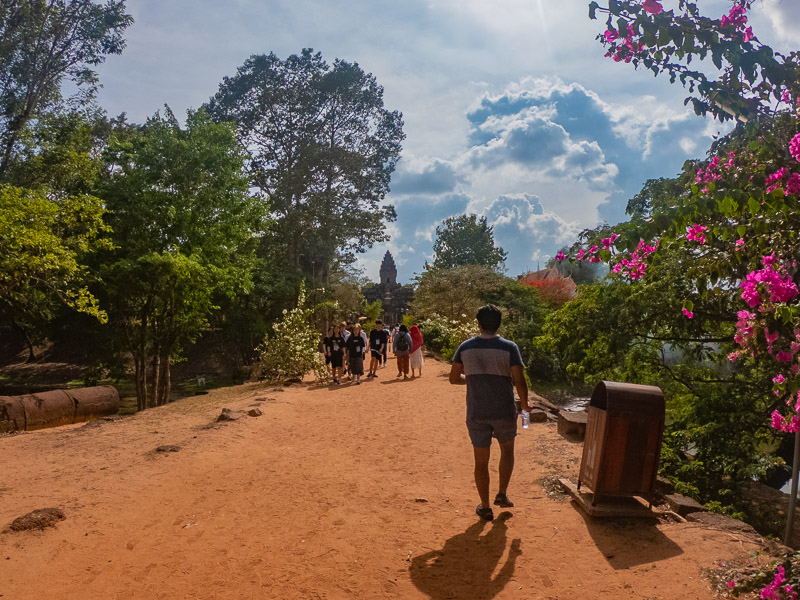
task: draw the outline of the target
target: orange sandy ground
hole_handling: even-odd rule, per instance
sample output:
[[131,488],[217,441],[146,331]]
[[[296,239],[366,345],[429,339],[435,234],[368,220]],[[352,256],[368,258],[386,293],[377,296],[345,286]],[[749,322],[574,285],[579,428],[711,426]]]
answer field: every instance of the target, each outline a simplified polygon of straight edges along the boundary
[[[552,424],[534,424],[517,438],[517,465],[508,495],[517,503],[507,519],[484,525],[473,513],[478,500],[472,481],[472,454],[464,423],[464,387],[448,385],[446,364],[427,360],[422,379],[395,381],[393,359],[377,380],[334,388],[297,385],[278,390],[255,384],[223,389],[118,421],[71,426],[0,438],[0,530],[17,517],[37,508],[61,507],[68,518],[45,532],[0,533],[0,598],[5,599],[321,599],[360,598],[505,599],[642,598],[668,600],[712,598],[709,584],[700,569],[745,554],[755,546],[737,536],[692,524],[589,520],[573,503],[549,498],[538,481],[553,472],[576,479],[581,446],[563,441]],[[223,406],[245,410],[257,403],[264,415],[208,428]],[[182,446],[179,453],[157,454],[153,450],[164,443]],[[496,451],[492,461],[493,493],[496,489]]]

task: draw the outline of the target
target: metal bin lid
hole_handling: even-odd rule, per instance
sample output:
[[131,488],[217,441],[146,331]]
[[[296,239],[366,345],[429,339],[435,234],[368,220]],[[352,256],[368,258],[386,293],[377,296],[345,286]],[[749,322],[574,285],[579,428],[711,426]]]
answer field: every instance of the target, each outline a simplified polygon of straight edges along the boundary
[[665,416],[665,402],[662,390],[658,387],[652,386],[610,381],[600,381],[593,390],[589,406],[605,410],[610,414],[631,413],[661,417]]

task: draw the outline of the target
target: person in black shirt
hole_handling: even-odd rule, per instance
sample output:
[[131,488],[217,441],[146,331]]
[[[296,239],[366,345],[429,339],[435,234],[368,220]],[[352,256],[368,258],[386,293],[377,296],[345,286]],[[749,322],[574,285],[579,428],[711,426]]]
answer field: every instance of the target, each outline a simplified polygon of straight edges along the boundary
[[330,339],[330,351],[331,365],[333,373],[334,383],[339,384],[341,381],[342,370],[344,357],[345,341],[341,333],[340,327],[338,325],[333,328],[333,333]]
[[361,333],[361,328],[359,324],[355,324],[352,333],[348,338],[346,344],[348,351],[348,368],[353,380],[356,384],[360,384],[360,378],[364,373],[363,361],[367,348],[367,343]]
[[333,335],[333,328],[329,327],[326,335],[323,339],[323,344],[322,348],[325,359],[325,363],[328,374],[332,376],[331,355],[330,351],[331,347],[331,338]]
[[370,332],[369,341],[369,345],[371,353],[371,358],[368,377],[372,378],[377,377],[376,371],[385,356],[385,352],[389,339],[389,334],[384,328],[383,322],[377,319],[375,328]]

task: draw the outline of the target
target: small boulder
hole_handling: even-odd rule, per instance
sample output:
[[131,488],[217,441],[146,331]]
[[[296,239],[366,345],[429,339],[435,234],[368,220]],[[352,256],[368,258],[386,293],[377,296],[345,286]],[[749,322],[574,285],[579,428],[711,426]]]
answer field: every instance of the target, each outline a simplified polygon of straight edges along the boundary
[[716,513],[706,512],[691,512],[686,517],[687,521],[696,522],[728,532],[733,532],[746,534],[756,536],[758,535],[754,528],[748,524]]
[[181,450],[181,447],[176,445],[164,445],[156,447],[155,451],[161,453],[166,453],[177,452]]
[[250,410],[249,410],[247,414],[251,417],[258,417],[262,415],[262,411],[258,408],[254,408]]
[[241,415],[227,408],[223,408],[220,414],[216,420],[218,422],[236,421]]
[[546,422],[548,417],[546,411],[536,409],[532,409],[530,412],[530,423],[537,423]]
[[62,510],[55,508],[46,508],[44,509],[38,509],[31,512],[14,520],[9,528],[13,531],[21,531],[38,529],[43,530],[48,527],[54,527],[57,522],[66,518]]
[[702,505],[693,499],[679,494],[667,494],[664,497],[671,510],[681,516],[686,517],[689,513],[702,512],[706,510]]
[[586,427],[589,415],[585,412],[574,412],[561,410],[559,414],[557,429],[559,434],[563,436],[574,436],[582,441],[585,436]]

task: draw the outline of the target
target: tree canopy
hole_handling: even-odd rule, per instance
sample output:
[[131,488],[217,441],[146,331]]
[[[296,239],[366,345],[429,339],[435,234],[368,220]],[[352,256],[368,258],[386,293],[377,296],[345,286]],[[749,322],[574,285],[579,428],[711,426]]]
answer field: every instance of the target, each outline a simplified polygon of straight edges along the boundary
[[383,204],[404,138],[401,113],[384,109],[383,90],[373,75],[364,72],[358,64],[336,59],[332,66],[327,64],[320,53],[306,49],[281,61],[275,54],[251,56],[234,76],[224,78],[217,93],[208,104],[208,109],[217,121],[231,121],[236,124],[240,143],[249,153],[249,167],[252,184],[268,197],[273,218],[273,241],[284,248],[284,259],[290,267],[300,268],[306,273],[325,277],[338,261],[351,262],[355,253],[387,239],[386,223],[395,219],[394,207]]
[[449,269],[466,265],[474,265],[485,266],[497,272],[502,272],[507,254],[501,247],[496,247],[494,242],[493,227],[488,225],[486,217],[471,214],[451,217],[444,220],[436,229],[436,239],[433,245],[434,255],[433,261],[430,266],[426,264],[426,268],[441,269]]
[[[217,296],[248,293],[252,284],[251,273],[254,242],[264,231],[265,206],[250,195],[244,164],[245,157],[229,124],[215,124],[204,111],[188,112],[184,130],[168,108],[165,115],[156,114],[142,127],[113,138],[106,152],[109,175],[101,190],[110,210],[108,221],[114,231],[115,251],[101,267],[110,316],[124,337],[124,344],[134,357],[139,408],[167,402],[170,389],[170,364],[176,354],[206,326]],[[153,363],[152,394],[148,392],[147,366]]]
[[78,86],[79,92],[75,99],[79,106],[91,99],[98,84],[97,73],[92,69],[104,61],[106,54],[121,54],[125,44],[123,33],[134,20],[125,11],[125,0],[109,0],[102,4],[87,0],[4,0],[0,5],[0,179],[4,175],[12,160],[16,145],[27,124],[61,101],[61,84],[66,77]]

